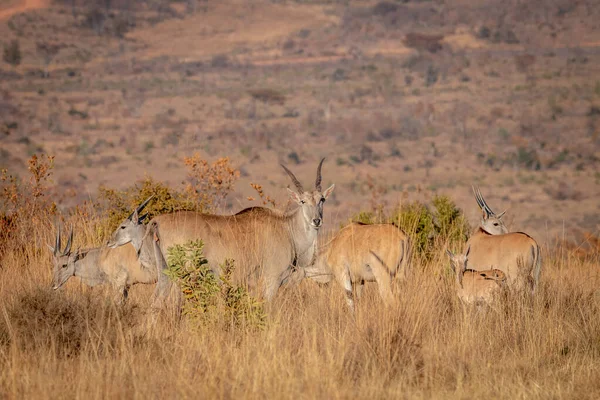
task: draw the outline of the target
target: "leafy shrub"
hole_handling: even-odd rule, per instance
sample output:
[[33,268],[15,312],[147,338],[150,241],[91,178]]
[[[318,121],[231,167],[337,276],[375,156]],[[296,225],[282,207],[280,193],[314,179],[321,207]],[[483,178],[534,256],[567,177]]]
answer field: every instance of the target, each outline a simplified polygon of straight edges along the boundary
[[211,163],[203,159],[197,153],[190,157],[184,157],[184,163],[188,169],[187,178],[188,182],[185,188],[186,193],[203,209],[208,211],[212,211],[221,206],[228,194],[233,191],[234,183],[240,178],[240,171],[231,166],[228,157],[220,158]]
[[149,197],[153,195],[153,199],[143,211],[149,214],[149,220],[156,215],[178,211],[204,211],[203,205],[196,202],[194,198],[184,191],[178,191],[161,182],[156,181],[147,176],[145,179],[124,190],[120,190],[109,188],[102,186],[99,188],[98,199],[95,204],[97,209],[101,212],[102,218],[100,224],[97,229],[99,237],[104,238],[111,234],[114,229],[140,204]]
[[390,2],[386,1],[383,1],[379,2],[373,6],[372,11],[373,15],[377,15],[384,16],[390,13],[396,12],[398,10],[399,6],[397,4]]
[[3,54],[3,60],[14,67],[18,66],[21,62],[22,56],[20,48],[20,44],[17,39],[13,39],[7,46],[5,43]]
[[442,49],[441,40],[445,37],[442,35],[436,35],[411,32],[406,35],[403,42],[406,46],[412,48],[416,49],[420,51],[424,51],[425,50],[434,53]]
[[563,201],[568,200],[580,201],[584,198],[583,193],[575,188],[572,184],[564,181],[560,181],[555,185],[545,187],[544,190],[553,200]]
[[[351,222],[355,222],[365,224],[388,223],[390,222],[388,217],[387,217],[381,212],[364,211],[360,211],[352,216],[350,220]],[[341,228],[342,227],[346,224],[342,224]]]
[[246,289],[232,284],[231,277],[235,267],[232,260],[226,260],[221,266],[221,274],[218,279],[207,265],[207,261],[203,254],[203,245],[202,240],[191,241],[184,245],[176,245],[168,248],[168,269],[166,273],[179,287],[183,295],[184,301],[182,308],[182,313],[199,326],[212,326],[220,323],[225,330],[230,327],[263,328],[266,322],[266,316],[263,304],[250,295]]
[[105,238],[142,202],[153,195],[153,199],[143,211],[149,215],[148,220],[157,215],[179,211],[213,212],[233,189],[233,185],[240,175],[239,170],[230,166],[228,158],[220,158],[211,164],[196,154],[191,157],[185,157],[184,162],[188,169],[188,181],[180,191],[165,184],[148,177],[124,190],[119,190],[100,186],[96,207],[103,215],[98,231],[100,237]]
[[516,162],[518,165],[530,170],[537,170],[541,169],[541,162],[537,153],[535,149],[529,149],[522,146],[518,148],[516,155]]
[[432,64],[430,64],[427,69],[426,74],[425,82],[426,86],[430,86],[434,84],[438,81],[439,70]]
[[359,211],[358,213],[351,217],[351,221],[366,224],[374,224],[375,222],[375,217],[373,212],[367,211]]
[[431,258],[439,248],[465,242],[470,231],[470,227],[463,213],[448,196],[435,196],[432,201],[433,208],[417,201],[404,204],[396,209],[389,218],[382,214],[369,211],[361,211],[352,217],[350,221],[367,224],[382,223],[390,222],[399,227],[412,238],[415,253],[427,260]]
[[433,216],[427,206],[419,202],[415,201],[404,205],[395,210],[392,216],[392,223],[400,228],[412,237],[415,254],[420,254],[428,257],[433,242],[435,230],[434,231]]
[[95,33],[99,35],[103,33],[104,29],[104,25],[106,20],[106,17],[103,11],[96,7],[91,8],[85,13],[84,18],[83,26],[86,28],[92,29]]
[[463,213],[449,197],[441,195],[443,196],[435,196],[433,199],[433,204],[435,208],[434,218],[436,233],[441,240],[451,243],[462,242],[466,241],[471,229]]
[[282,105],[285,103],[286,99],[285,95],[274,89],[265,88],[263,89],[257,89],[249,90],[248,92],[252,98],[253,98],[264,103],[277,104]]
[[4,253],[12,249],[24,253],[26,261],[30,253],[36,251],[32,243],[39,243],[45,240],[44,234],[51,223],[50,219],[56,212],[56,205],[49,197],[48,181],[52,173],[54,162],[54,156],[40,155],[35,154],[28,160],[29,179],[21,180],[11,174],[5,169],[0,171],[0,260]]
[[430,259],[438,249],[442,246],[465,242],[471,229],[463,213],[448,196],[434,196],[432,201],[433,211],[425,205],[417,201],[403,205],[396,210],[390,220],[412,237],[416,254],[420,254],[424,259]]
[[229,66],[230,62],[229,57],[225,54],[220,54],[213,56],[213,57],[211,61],[211,67],[216,68],[225,68]]

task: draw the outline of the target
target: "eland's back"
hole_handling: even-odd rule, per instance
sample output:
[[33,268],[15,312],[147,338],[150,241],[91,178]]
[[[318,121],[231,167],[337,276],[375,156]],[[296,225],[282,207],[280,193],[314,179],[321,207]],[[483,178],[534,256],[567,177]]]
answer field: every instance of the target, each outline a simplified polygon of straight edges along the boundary
[[[290,233],[282,221],[282,216],[274,211],[253,209],[233,215],[215,215],[192,212],[179,212],[157,216],[150,222],[159,224],[161,233],[161,247],[163,254],[167,255],[167,249],[174,245],[181,245],[193,240],[202,240],[204,244],[204,255],[208,261],[211,269],[218,272],[219,264],[230,258],[235,261],[234,280],[240,280],[259,273],[258,266],[267,265],[276,260],[289,260],[291,265],[294,250],[291,245]],[[268,268],[261,273],[271,273]]]
[[538,285],[541,268],[541,258],[540,249],[536,241],[525,233],[516,232],[499,235],[491,235],[478,230],[466,244],[471,247],[469,259],[469,267],[475,270],[481,270],[491,268],[502,270],[506,275],[508,284],[523,288],[528,288],[532,281],[534,286]]

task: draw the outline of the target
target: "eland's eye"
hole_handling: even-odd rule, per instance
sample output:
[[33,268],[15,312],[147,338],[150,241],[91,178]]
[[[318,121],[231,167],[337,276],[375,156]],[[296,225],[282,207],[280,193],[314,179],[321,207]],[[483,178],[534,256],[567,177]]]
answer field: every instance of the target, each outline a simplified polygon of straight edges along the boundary
[[125,229],[125,226],[121,226],[120,229]]
[[498,223],[494,223],[494,226],[498,226],[499,224]]
[[305,200],[301,200],[300,203],[301,204],[306,204],[306,201]]
[[68,264],[64,264],[63,263],[62,268],[67,268]]

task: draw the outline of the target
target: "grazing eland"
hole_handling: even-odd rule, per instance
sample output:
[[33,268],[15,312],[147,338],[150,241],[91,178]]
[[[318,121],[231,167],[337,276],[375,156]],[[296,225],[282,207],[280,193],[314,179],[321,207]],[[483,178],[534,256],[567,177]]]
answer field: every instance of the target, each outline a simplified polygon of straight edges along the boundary
[[[55,291],[60,288],[73,276],[80,278],[81,282],[91,287],[109,284],[115,291],[115,300],[116,304],[122,304],[126,301],[129,289],[131,285],[140,283],[151,284],[158,282],[159,278],[156,268],[147,268],[140,263],[134,249],[130,246],[114,249],[107,247],[100,247],[85,249],[81,249],[71,252],[73,236],[72,228],[65,249],[61,251],[61,236],[59,227],[57,234],[54,247],[48,245],[53,255],[53,266],[54,270],[52,287]],[[152,307],[154,308],[159,292],[157,287]]]
[[402,230],[391,224],[365,224],[354,222],[340,230],[318,255],[314,264],[306,269],[306,276],[320,283],[326,283],[334,278],[344,290],[349,308],[354,312],[354,291],[358,298],[365,282],[376,282],[381,297],[386,305],[392,305],[394,301],[392,290],[392,281],[397,275],[405,280],[410,272],[409,265],[412,249],[411,240]]
[[[160,228],[160,249],[165,256],[169,247],[200,239],[204,242],[204,254],[212,271],[216,274],[220,275],[220,266],[226,259],[234,259],[236,267],[232,277],[234,282],[246,284],[250,288],[259,290],[266,300],[271,300],[288,277],[292,266],[301,267],[308,266],[314,257],[318,232],[323,223],[323,205],[334,189],[333,184],[323,192],[321,186],[321,170],[324,159],[318,165],[314,191],[305,191],[296,177],[289,169],[282,165],[296,187],[297,192],[288,188],[289,195],[298,207],[288,212],[280,212],[260,207],[252,207],[241,211],[233,215],[214,215],[188,211],[183,211],[160,215],[153,218],[151,222]],[[137,218],[139,208],[114,231],[108,246],[113,247],[121,246],[131,242],[141,253],[150,254],[154,247],[141,242],[146,235],[144,227]]]
[[465,254],[455,255],[450,251],[446,250],[451,262],[451,267],[455,274],[455,290],[460,300],[467,304],[490,303],[503,287],[506,281],[506,276],[504,272],[498,269],[480,270],[467,269],[467,265],[469,258],[470,247],[468,247]]
[[529,289],[533,292],[539,283],[542,266],[542,261],[540,247],[534,239],[525,233],[519,232],[509,233],[501,220],[504,213],[497,215],[492,211],[479,190],[473,188],[477,203],[482,211],[482,220],[476,231],[468,240],[465,248],[470,248],[469,263],[474,270],[494,268],[503,271],[506,275],[508,285],[523,289]]

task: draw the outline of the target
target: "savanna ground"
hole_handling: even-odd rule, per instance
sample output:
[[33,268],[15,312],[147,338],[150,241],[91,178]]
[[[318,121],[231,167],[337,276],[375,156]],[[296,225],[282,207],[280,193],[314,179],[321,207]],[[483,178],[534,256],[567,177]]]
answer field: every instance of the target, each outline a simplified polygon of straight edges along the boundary
[[[192,397],[395,397],[597,398],[600,391],[600,341],[598,257],[598,229],[600,89],[599,59],[600,11],[592,1],[563,1],[253,2],[191,0],[184,2],[2,2],[0,33],[4,46],[0,85],[0,164],[23,183],[3,181],[0,277],[0,394],[9,397]],[[469,186],[478,183],[494,210],[508,209],[509,228],[529,232],[543,245],[543,283],[535,299],[504,299],[485,313],[464,313],[452,294],[442,237],[430,259],[416,259],[413,279],[397,286],[398,307],[385,310],[372,287],[360,302],[355,320],[347,313],[341,291],[307,282],[282,291],[271,308],[263,331],[224,326],[196,329],[165,317],[150,331],[144,322],[151,288],[135,286],[128,306],[121,310],[107,303],[102,290],[88,290],[73,281],[61,292],[50,293],[50,255],[45,245],[53,241],[55,217],[76,228],[76,246],[100,245],[118,216],[107,214],[107,206],[131,207],[134,202],[116,204],[113,188],[124,190],[146,175],[179,190],[186,207],[228,213],[268,201],[265,192],[283,209],[288,178],[277,165],[285,162],[307,186],[313,181],[318,160],[325,155],[324,186],[337,183],[332,199],[325,204],[325,237],[357,211],[390,214],[397,204],[418,200],[428,204],[437,193],[453,197],[473,226],[479,217]],[[195,152],[212,164],[216,157],[227,156],[239,174],[224,191],[205,199],[215,181],[208,179],[215,170],[232,178],[228,169],[195,169],[194,159],[181,160]],[[55,154],[53,170],[46,170],[42,155],[28,165],[31,154]],[[7,50],[17,40],[20,57]],[[261,184],[258,193],[249,183]]]
[[[396,284],[396,306],[386,308],[370,284],[358,303],[355,318],[349,312],[341,289],[335,285],[323,287],[306,280],[296,287],[283,287],[273,303],[268,306],[264,325],[241,324],[221,313],[211,314],[212,323],[200,323],[186,315],[180,320],[164,312],[153,325],[148,310],[152,286],[133,286],[127,306],[116,308],[106,290],[85,288],[74,278],[59,292],[50,291],[50,254],[44,244],[54,242],[54,204],[46,186],[50,165],[45,159],[31,159],[32,181],[4,185],[3,202],[12,206],[12,214],[3,216],[2,264],[0,270],[0,395],[7,398],[105,397],[150,398],[366,398],[596,398],[600,392],[600,278],[597,270],[599,251],[573,253],[563,245],[544,251],[543,281],[535,296],[507,292],[490,308],[464,308],[455,296],[444,248],[460,249],[464,241],[462,216],[456,214],[445,234],[436,234],[426,251],[413,259],[411,279]],[[105,191],[94,203],[86,203],[59,219],[66,225],[75,227],[75,247],[103,243],[102,234],[113,222],[115,205],[101,206],[115,196],[132,202],[153,190],[162,200],[184,196],[162,186],[145,183],[126,194]],[[421,237],[417,228],[410,232],[416,239]]]

